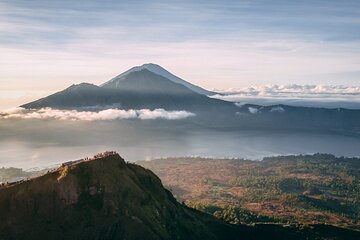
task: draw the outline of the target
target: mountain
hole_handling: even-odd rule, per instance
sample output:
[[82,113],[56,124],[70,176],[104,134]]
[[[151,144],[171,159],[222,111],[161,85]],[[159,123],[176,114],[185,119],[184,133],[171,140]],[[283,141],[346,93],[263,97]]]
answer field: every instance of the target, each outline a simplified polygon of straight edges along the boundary
[[66,89],[49,96],[27,104],[22,105],[21,107],[34,109],[48,107],[63,109],[86,107],[119,107],[125,109],[138,109],[147,108],[152,109],[159,108],[163,108],[167,110],[188,110],[197,111],[195,110],[217,107],[218,105],[225,106],[233,106],[233,104],[225,101],[210,98],[202,94],[197,93],[191,90],[182,84],[176,83],[160,75],[154,73],[146,69],[142,69],[138,71],[132,71],[121,77],[121,81],[117,81],[100,86],[86,83],[82,83],[78,85],[73,85]]
[[66,162],[59,168],[44,175],[30,180],[0,186],[0,240],[17,239],[122,239],[257,239],[325,239],[326,234],[337,232],[346,238],[331,236],[331,239],[350,239],[359,236],[352,232],[325,226],[320,227],[321,232],[315,231],[318,227],[309,228],[309,230],[289,229],[281,226],[269,225],[260,226],[230,225],[206,214],[178,203],[171,193],[163,187],[159,178],[149,170],[135,164],[127,163],[118,154],[99,154],[95,158]]
[[84,83],[73,85],[66,89],[41,99],[20,106],[27,109],[36,109],[48,107],[59,109],[97,110],[107,108],[136,109],[155,109],[162,108],[166,110],[185,110],[193,113],[197,116],[182,120],[199,127],[214,128],[269,130],[285,130],[338,133],[360,136],[360,110],[316,108],[304,107],[293,107],[284,105],[262,106],[251,104],[240,105],[218,99],[212,98],[200,93],[194,86],[174,76],[159,66],[152,64],[147,64],[131,69],[100,86]]
[[163,77],[175,83],[177,83],[186,86],[186,87],[194,92],[205,95],[213,95],[218,93],[212,92],[192,84],[174,75],[165,69],[160,66],[155,64],[150,63],[148,64],[142,64],[144,65],[134,67],[119,75],[107,82],[101,85],[103,87],[111,87],[111,88],[115,87],[120,87],[120,83],[124,80],[126,80],[126,76],[131,73],[143,70],[145,69]]

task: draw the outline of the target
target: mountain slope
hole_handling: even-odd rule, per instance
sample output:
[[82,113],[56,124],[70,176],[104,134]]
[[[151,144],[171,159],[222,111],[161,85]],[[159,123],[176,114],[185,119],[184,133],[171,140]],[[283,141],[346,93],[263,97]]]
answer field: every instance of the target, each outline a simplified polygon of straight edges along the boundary
[[0,239],[156,239],[223,239],[236,235],[237,230],[231,226],[216,220],[209,216],[187,208],[178,203],[168,191],[163,188],[159,179],[150,171],[132,164],[127,164],[117,155],[113,155],[71,166],[65,166],[56,171],[26,182],[5,188],[0,190]]
[[78,85],[74,85],[64,90],[44,98],[21,106],[25,108],[39,108],[48,107],[64,109],[70,108],[101,106],[111,106],[120,107],[124,109],[161,108],[168,110],[190,110],[194,111],[221,106],[231,106],[233,109],[233,104],[225,101],[210,98],[204,95],[192,91],[181,84],[175,83],[144,68],[143,70],[130,72],[120,82],[116,82],[116,86],[108,86],[99,87],[95,85],[84,83]]
[[75,163],[68,162],[57,170],[34,179],[8,186],[0,187],[0,239],[102,239],[154,239],[325,239],[327,232],[337,232],[346,238],[334,236],[330,239],[345,239],[359,236],[352,232],[339,229],[326,228],[320,229],[322,233],[316,230],[311,230],[288,229],[281,226],[269,225],[252,227],[241,225],[231,225],[216,219],[210,215],[197,211],[177,202],[170,192],[163,188],[160,179],[149,170],[134,164],[127,163],[117,154],[99,156],[95,159]]
[[296,107],[284,105],[266,106],[262,106],[250,104],[246,104],[238,107],[237,114],[239,125],[241,124],[242,128],[251,129],[271,129],[275,130],[279,129],[286,130],[297,130],[315,132],[330,132],[335,133],[348,134],[356,136],[360,135],[360,110],[341,109],[343,108],[336,109],[303,107]]
[[150,63],[148,64],[142,64],[144,65],[134,67],[119,75],[107,82],[101,85],[102,87],[106,87],[117,88],[123,80],[125,80],[127,75],[134,72],[144,70],[144,69],[150,71],[167,79],[175,83],[177,83],[185,86],[189,89],[197,93],[205,95],[213,95],[217,93],[215,93],[202,88],[192,84],[174,75],[165,69],[160,66],[155,64]]
[[312,223],[333,225],[360,231],[360,205],[353,199],[360,199],[360,193],[358,189],[360,181],[360,158],[339,158],[329,154],[269,157],[265,158],[261,161],[253,161],[234,159],[177,158],[170,158],[136,162],[157,174],[165,185],[172,189],[178,199],[184,201],[189,205],[213,214],[230,222],[236,223],[243,222],[252,223],[256,222],[261,223],[278,222],[292,224],[300,223],[305,224]]
[[109,89],[103,89],[95,85],[87,83],[82,83],[77,85],[73,85],[63,90],[48,96],[40,99],[20,106],[21,107],[29,109],[35,109],[47,107],[62,109],[71,108],[94,106],[108,105],[112,104],[117,97],[116,91]]

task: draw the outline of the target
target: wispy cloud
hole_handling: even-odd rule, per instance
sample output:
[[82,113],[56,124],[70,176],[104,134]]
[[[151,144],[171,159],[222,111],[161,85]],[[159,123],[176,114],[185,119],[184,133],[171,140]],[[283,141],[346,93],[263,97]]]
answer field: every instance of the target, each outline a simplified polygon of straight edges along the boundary
[[101,121],[105,120],[128,119],[138,119],[147,120],[158,119],[177,120],[195,116],[195,114],[190,112],[184,111],[167,111],[163,109],[157,109],[153,110],[147,109],[133,110],[111,109],[102,110],[97,112],[87,111],[67,110],[63,110],[48,108],[44,108],[37,110],[30,110],[22,108],[16,108],[14,109],[8,110],[0,113],[0,119],[54,119],[61,120],[84,121]]
[[[14,88],[25,87],[30,89],[35,87],[45,89],[64,88],[69,84],[85,81],[100,84],[130,67],[148,62],[154,62],[162,65],[187,80],[207,88],[273,83],[282,84],[288,83],[349,84],[348,76],[336,76],[337,73],[358,71],[360,58],[359,2],[350,0],[345,3],[334,1],[319,2],[309,1],[288,2],[280,1],[224,1],[175,1],[169,2],[164,0],[146,1],[106,1],[106,4],[98,1],[26,1],[22,0],[10,1],[0,1],[0,80]],[[329,75],[333,76],[331,82],[327,79]]]

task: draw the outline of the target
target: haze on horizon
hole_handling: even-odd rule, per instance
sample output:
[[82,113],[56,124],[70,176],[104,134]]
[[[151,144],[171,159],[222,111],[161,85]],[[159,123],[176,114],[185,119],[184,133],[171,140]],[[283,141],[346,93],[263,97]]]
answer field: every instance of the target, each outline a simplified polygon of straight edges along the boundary
[[0,5],[0,108],[17,105],[65,88],[74,83],[86,82],[101,84],[131,67],[149,62],[159,64],[185,80],[208,89],[240,88],[254,85],[277,84],[312,84],[358,86],[360,77],[360,2],[356,1],[341,2],[337,1],[245,1],[171,1],[101,1],[13,1],[1,0]]

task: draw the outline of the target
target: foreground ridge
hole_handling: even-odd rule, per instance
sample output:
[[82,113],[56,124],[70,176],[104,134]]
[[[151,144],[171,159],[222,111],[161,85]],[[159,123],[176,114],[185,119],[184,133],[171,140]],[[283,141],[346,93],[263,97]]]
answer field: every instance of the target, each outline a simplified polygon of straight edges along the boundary
[[58,169],[49,172],[42,176],[5,187],[0,190],[0,239],[158,239],[224,239],[237,235],[237,230],[233,227],[204,214],[188,208],[177,202],[170,192],[164,189],[159,178],[150,171],[134,164],[127,163],[115,152],[109,151],[92,157],[63,163]]
[[135,164],[126,162],[115,152],[109,151],[91,157],[63,163],[59,168],[49,172],[42,176],[5,187],[0,190],[0,239],[291,239],[328,239],[320,235],[327,232],[338,233],[337,237],[330,239],[356,239],[360,233],[335,228],[328,226],[320,226],[320,231],[315,231],[313,227],[303,231],[293,228],[286,228],[282,226],[268,225],[258,226],[230,225],[209,215],[188,207],[178,202],[169,191],[164,188],[159,178],[149,170]]

